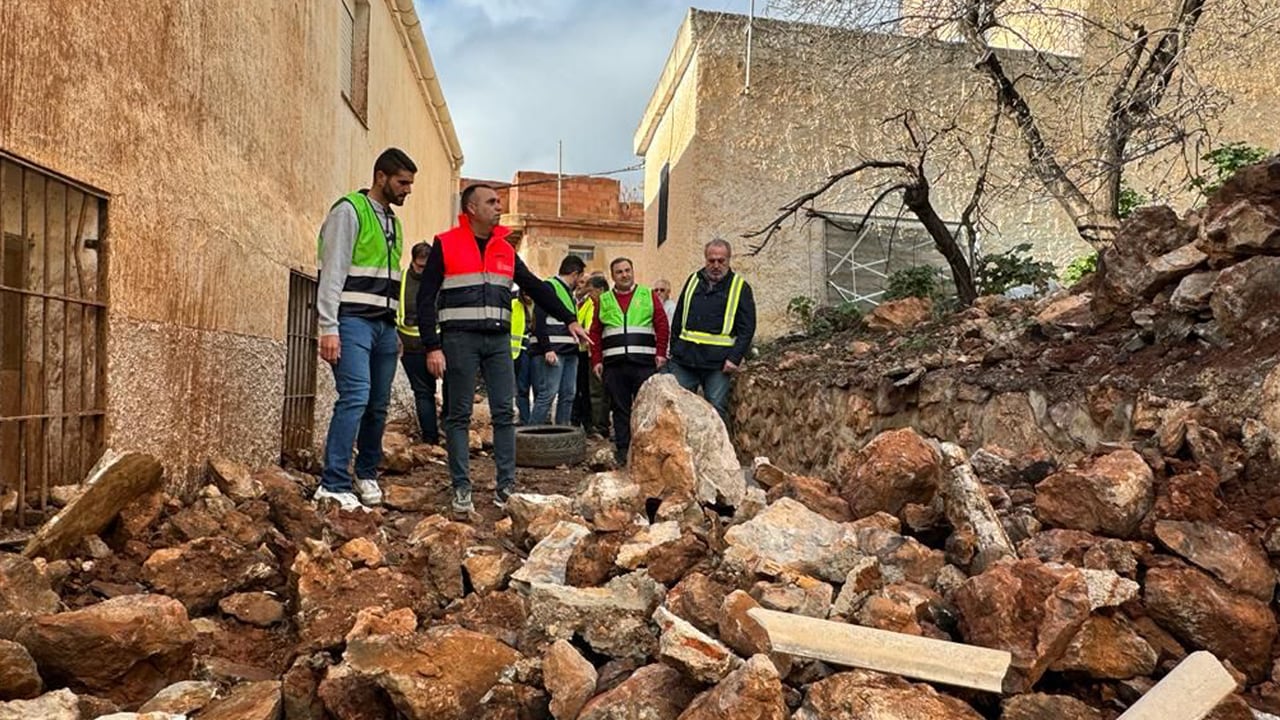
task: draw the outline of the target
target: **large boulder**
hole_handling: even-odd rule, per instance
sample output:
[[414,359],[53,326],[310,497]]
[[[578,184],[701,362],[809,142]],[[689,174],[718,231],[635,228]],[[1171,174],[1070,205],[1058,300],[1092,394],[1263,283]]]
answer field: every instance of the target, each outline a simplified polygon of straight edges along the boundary
[[360,610],[373,607],[389,610],[409,608],[424,616],[437,607],[434,599],[420,580],[385,567],[354,569],[349,561],[329,554],[326,547],[314,547],[309,551],[299,552],[291,571],[297,596],[295,620],[304,649],[317,650],[339,646],[354,625]]
[[1131,450],[1118,450],[1093,460],[1080,467],[1063,470],[1048,477],[1036,486],[1036,509],[1040,519],[1051,525],[1123,538],[1132,535],[1154,503],[1155,495],[1153,473],[1141,456]]
[[109,698],[120,705],[133,706],[141,703],[169,684],[188,677],[197,634],[183,605],[177,600],[160,595],[125,595],[74,611],[35,617],[19,631],[17,640],[28,649],[47,682]]
[[591,523],[597,531],[610,532],[623,530],[635,524],[638,516],[643,517],[645,502],[641,486],[625,471],[611,471],[594,474],[580,484],[575,500],[575,507],[582,517]]
[[870,329],[883,332],[906,332],[931,319],[933,308],[932,300],[928,298],[910,297],[881,303],[865,317],[865,324]]
[[842,582],[861,556],[855,525],[834,522],[789,498],[781,498],[747,522],[730,528],[723,537],[728,546],[724,553],[725,560],[765,575],[786,571],[811,575],[835,582]]
[[929,504],[936,492],[943,470],[941,456],[936,446],[908,427],[884,432],[874,438],[861,449],[839,459],[837,472],[840,491],[855,517],[863,517],[881,511],[897,515],[907,503]]
[[809,688],[803,705],[793,716],[793,720],[862,720],[869,717],[878,720],[981,720],[982,716],[962,700],[939,692],[929,685],[910,683],[900,677],[880,674],[864,670],[854,670],[836,674],[812,684]]
[[588,700],[594,695],[598,677],[596,669],[568,641],[558,640],[549,647],[543,657],[542,667],[544,684],[551,696],[550,711],[556,720],[573,720]]
[[657,374],[645,382],[636,397],[632,413],[632,438],[628,462],[631,479],[638,483],[645,498],[691,497],[704,504],[714,504],[735,508],[743,501],[746,491],[745,479],[727,430],[713,407],[699,396],[682,388],[671,374]]
[[1249,542],[1239,535],[1209,523],[1195,522],[1160,521],[1155,524],[1155,536],[1169,549],[1198,567],[1209,572],[1231,588],[1247,593],[1263,601],[1271,601],[1277,579],[1266,554],[1258,544]]
[[1143,601],[1151,616],[1180,639],[1197,648],[1208,650],[1221,659],[1228,660],[1238,669],[1248,674],[1254,682],[1261,680],[1269,672],[1271,652],[1277,631],[1277,623],[1268,603],[1230,589],[1204,572],[1172,561],[1166,566],[1148,569],[1143,589]]
[[959,629],[966,643],[1010,651],[1013,658],[1008,683],[1014,690],[1025,691],[1035,684],[1047,669],[1065,654],[1072,639],[1089,616],[1091,607],[1086,580],[1080,570],[1070,566],[1050,564],[1025,560],[1000,562],[980,575],[969,579],[951,597],[960,615]]
[[1089,618],[1075,635],[1063,656],[1052,665],[1051,669],[1058,672],[1080,672],[1099,679],[1125,679],[1149,675],[1155,671],[1158,655],[1148,642],[1121,616],[1094,615]]
[[28,542],[23,551],[26,557],[43,557],[54,559],[65,557],[84,537],[101,534],[122,509],[135,499],[156,489],[162,480],[163,468],[155,458],[144,453],[130,452],[122,453],[108,449],[91,470],[84,484],[84,492],[66,505],[54,517],[44,524]]
[[348,644],[344,657],[345,663],[358,674],[373,679],[390,697],[397,710],[410,720],[468,720],[480,714],[481,701],[497,683],[504,672],[521,658],[519,653],[493,637],[455,627],[446,626],[432,628],[421,634],[405,636],[378,635],[355,639]]
[[649,619],[665,594],[665,587],[654,581],[643,570],[609,580],[605,586],[597,588],[582,588],[546,583],[532,583],[528,589],[529,609],[525,631],[535,636],[532,640],[572,639],[576,633],[596,652],[614,657],[644,658],[651,656],[656,647],[656,637],[650,627]]
[[1120,227],[1115,242],[1103,249],[1100,254],[1097,286],[1100,292],[1095,296],[1107,310],[1116,306],[1127,307],[1152,296],[1162,286],[1153,279],[1147,265],[1154,260],[1187,245],[1194,239],[1195,228],[1180,220],[1174,211],[1166,206],[1151,206],[1137,209]]
[[678,720],[787,720],[788,713],[778,672],[773,663],[764,655],[754,655],[739,668],[731,673],[712,689],[696,697]]
[[1273,311],[1280,303],[1280,257],[1267,256],[1251,258],[1222,270],[1213,284],[1210,306],[1221,331],[1230,337],[1243,339],[1264,337],[1276,330],[1278,319]]
[[1280,160],[1272,158],[1255,165],[1240,169],[1224,182],[1209,200],[1202,214],[1201,231],[1198,243],[1203,250],[1219,260],[1226,261],[1234,257],[1261,254],[1271,255],[1280,254]]

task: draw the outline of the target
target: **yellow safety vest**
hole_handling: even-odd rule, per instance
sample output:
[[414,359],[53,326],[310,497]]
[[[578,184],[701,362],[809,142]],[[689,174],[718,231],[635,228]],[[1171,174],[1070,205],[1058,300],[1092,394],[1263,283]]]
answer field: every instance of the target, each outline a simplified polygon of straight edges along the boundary
[[527,337],[525,333],[526,325],[526,314],[524,305],[519,298],[513,298],[512,303],[511,336],[511,356],[515,360],[526,347]]
[[739,305],[744,279],[735,273],[731,283],[720,333],[690,330],[688,326],[690,308],[699,280],[698,273],[693,273],[687,281],[683,293],[683,309],[680,339],[696,344],[724,347],[732,347],[735,343],[735,338],[732,333],[737,309]]
[[[590,296],[586,296],[579,307],[577,313],[578,322],[586,332],[590,333],[594,315],[594,301]],[[587,343],[579,343],[579,350],[585,352],[588,348]]]

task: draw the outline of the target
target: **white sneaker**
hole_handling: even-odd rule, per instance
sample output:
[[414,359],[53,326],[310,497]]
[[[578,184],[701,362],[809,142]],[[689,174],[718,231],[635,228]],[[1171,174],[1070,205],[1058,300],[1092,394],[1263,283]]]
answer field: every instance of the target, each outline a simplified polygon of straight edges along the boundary
[[356,478],[354,481],[354,486],[361,502],[367,506],[374,506],[381,505],[383,500],[383,495],[379,485],[376,479],[364,479]]
[[323,487],[319,487],[314,494],[314,501],[319,502],[326,500],[331,500],[338,503],[341,509],[349,511],[360,510],[368,510],[353,493],[347,492],[333,492],[328,490]]

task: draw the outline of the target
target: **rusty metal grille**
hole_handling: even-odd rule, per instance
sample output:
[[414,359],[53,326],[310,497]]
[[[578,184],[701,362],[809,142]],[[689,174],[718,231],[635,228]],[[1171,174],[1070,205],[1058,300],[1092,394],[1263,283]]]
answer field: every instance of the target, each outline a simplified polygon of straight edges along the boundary
[[316,306],[318,284],[315,278],[298,271],[290,271],[286,335],[287,348],[286,359],[284,404],[282,415],[282,463],[290,460],[298,453],[312,450],[314,440],[314,420],[316,400],[318,342],[318,316]]
[[48,513],[50,487],[81,482],[102,451],[105,417],[107,293],[104,244],[107,204],[104,194],[0,152],[0,510],[0,526],[24,527],[41,522]]

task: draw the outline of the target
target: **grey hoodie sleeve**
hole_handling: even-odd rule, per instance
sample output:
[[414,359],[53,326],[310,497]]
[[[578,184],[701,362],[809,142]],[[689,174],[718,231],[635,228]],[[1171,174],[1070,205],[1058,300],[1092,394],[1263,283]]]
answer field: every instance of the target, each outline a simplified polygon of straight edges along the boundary
[[319,331],[321,335],[338,334],[338,317],[341,293],[352,262],[352,254],[358,229],[358,220],[354,209],[349,202],[340,202],[331,210],[322,227],[320,235],[320,268],[318,284],[317,311],[319,319]]

